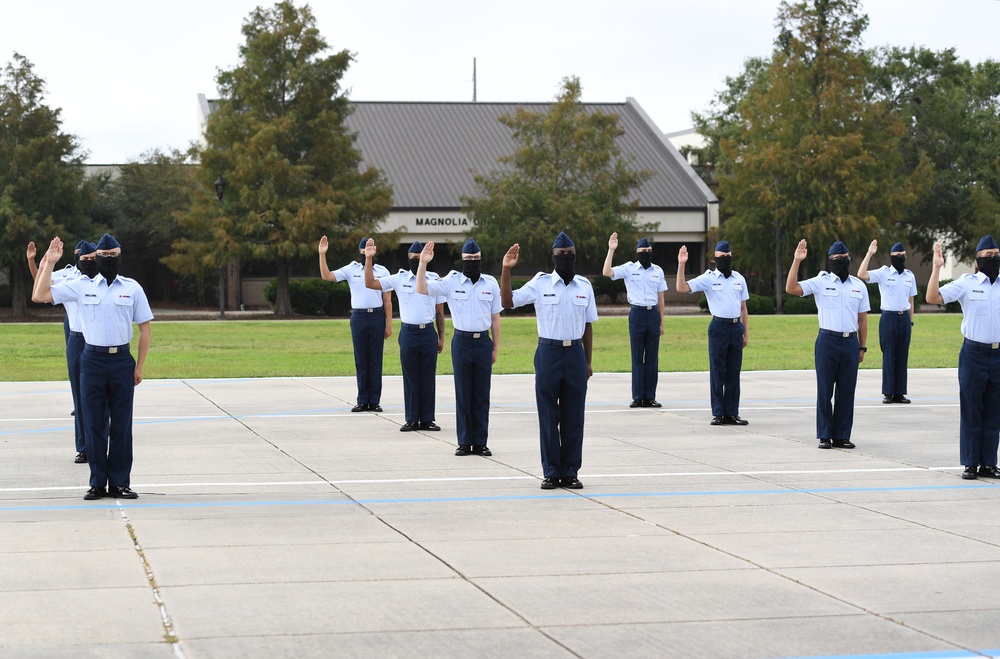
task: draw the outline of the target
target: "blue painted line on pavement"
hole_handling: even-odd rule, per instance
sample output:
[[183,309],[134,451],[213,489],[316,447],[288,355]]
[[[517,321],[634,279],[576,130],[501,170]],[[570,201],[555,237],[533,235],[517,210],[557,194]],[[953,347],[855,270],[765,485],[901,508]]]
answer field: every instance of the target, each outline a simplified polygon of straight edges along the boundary
[[[956,485],[932,486],[784,489],[739,490],[609,493],[585,494],[581,493],[564,493],[521,495],[411,498],[364,499],[347,499],[244,501],[216,501],[161,503],[121,503],[122,507],[131,509],[240,507],[351,505],[408,504],[431,504],[477,502],[493,502],[568,499],[586,501],[597,501],[610,498],[680,497],[767,495],[788,494],[811,494],[914,491],[938,491],[968,489],[982,489],[994,486],[986,484],[960,484]],[[30,511],[81,510],[97,508],[117,508],[119,504],[59,504],[47,506],[22,506],[0,507],[0,512]]]
[[979,657],[995,657],[1000,656],[1000,649],[969,651],[955,649],[957,650],[897,653],[888,653],[849,655],[829,655],[817,656],[785,657],[780,659],[963,659]]

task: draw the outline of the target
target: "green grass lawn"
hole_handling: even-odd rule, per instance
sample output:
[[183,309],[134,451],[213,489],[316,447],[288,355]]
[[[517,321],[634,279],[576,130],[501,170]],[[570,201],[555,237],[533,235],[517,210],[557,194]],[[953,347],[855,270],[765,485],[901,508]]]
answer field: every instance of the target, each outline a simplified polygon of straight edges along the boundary
[[[348,320],[335,319],[290,321],[228,321],[152,322],[152,344],[143,375],[147,378],[221,378],[291,376],[348,376],[354,374],[353,354]],[[0,324],[0,381],[46,381],[67,379],[62,323],[22,324]],[[750,320],[750,343],[744,354],[743,370],[813,369],[813,347],[818,328],[816,316],[752,316]],[[956,367],[962,340],[959,314],[927,313],[917,314],[910,354],[910,368]],[[669,372],[708,371],[707,315],[692,317],[667,317],[660,347],[660,370]],[[500,374],[533,373],[533,358],[537,337],[534,316],[515,316],[502,318],[500,354],[494,372]],[[604,317],[594,324],[594,348],[593,367],[595,372],[630,372],[630,352],[626,317]],[[881,368],[877,314],[870,317],[867,357],[861,368]],[[385,350],[384,374],[400,375],[397,339],[400,321],[396,320]],[[438,362],[438,374],[451,374],[450,344],[451,324],[449,320],[445,350]],[[137,331],[133,340],[133,354],[138,335]]]

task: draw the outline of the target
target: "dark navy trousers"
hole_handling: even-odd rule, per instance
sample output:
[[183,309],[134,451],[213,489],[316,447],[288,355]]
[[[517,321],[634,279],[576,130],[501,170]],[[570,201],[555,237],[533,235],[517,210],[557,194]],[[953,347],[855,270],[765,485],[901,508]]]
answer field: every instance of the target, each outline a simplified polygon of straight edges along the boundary
[[658,353],[660,338],[660,316],[657,306],[653,305],[651,309],[633,305],[629,314],[629,327],[631,351],[632,377],[632,400],[655,400],[658,377]]
[[[455,330],[451,345],[456,397],[456,418],[458,445],[476,445],[487,446],[488,435],[493,343],[492,339],[487,331],[475,333]],[[480,338],[473,338],[477,333]]]
[[817,439],[850,439],[853,425],[855,393],[858,373],[860,349],[856,331],[847,337],[843,337],[840,332],[831,334],[821,329],[815,344],[815,358],[817,381]]
[[744,326],[742,322],[734,322],[713,318],[708,327],[708,348],[710,364],[710,397],[713,416],[738,416],[740,399],[740,376],[742,364]]
[[357,404],[380,404],[382,388],[382,374],[386,319],[382,308],[377,308],[370,312],[365,309],[352,311],[350,322],[356,371],[358,393]]
[[[135,361],[125,346],[116,354],[102,353],[87,345],[80,358],[81,385],[81,404],[85,409],[83,417],[87,453],[91,474],[90,487],[126,487],[130,485],[130,475],[133,457],[133,406]],[[110,428],[106,423],[110,414]]]
[[86,450],[83,422],[84,410],[80,398],[80,357],[86,344],[81,332],[70,332],[66,345],[66,353],[68,373],[75,413],[74,417],[75,435],[75,447],[77,452],[82,452]]
[[534,359],[536,401],[539,419],[541,460],[545,478],[569,478],[576,477],[582,464],[582,447],[584,428],[585,400],[588,382],[586,357],[581,340],[573,341],[574,345],[564,347],[560,340],[554,345],[546,339],[540,339]]
[[892,311],[882,311],[879,327],[879,337],[880,347],[883,354],[882,377],[882,394],[886,396],[903,395],[907,393],[907,378],[908,356],[912,330],[909,311],[901,313]]
[[437,354],[437,333],[432,323],[426,323],[423,330],[416,325],[402,324],[398,339],[401,367],[403,377],[405,417],[406,422],[429,422],[435,420],[435,383]]
[[960,450],[961,464],[965,466],[991,466],[997,464],[998,441],[1000,437],[1000,349],[992,349],[991,344],[976,343],[966,340],[961,349],[959,357],[958,376],[960,388]]

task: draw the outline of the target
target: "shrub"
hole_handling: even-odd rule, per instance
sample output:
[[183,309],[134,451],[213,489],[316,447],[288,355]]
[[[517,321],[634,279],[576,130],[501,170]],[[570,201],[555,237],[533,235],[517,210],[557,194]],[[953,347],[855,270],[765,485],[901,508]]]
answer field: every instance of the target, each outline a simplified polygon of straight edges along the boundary
[[770,315],[775,313],[775,297],[758,295],[751,293],[747,303],[747,307],[749,315]]
[[[289,292],[292,309],[294,313],[306,315],[349,316],[351,311],[350,290],[346,282],[330,282],[320,279],[305,279],[303,280],[290,280],[289,285]],[[267,302],[273,305],[276,297],[277,281],[271,281],[264,287],[264,295]]]
[[[949,313],[961,313],[961,307],[960,303],[956,302],[951,302],[943,305],[944,312]],[[942,279],[939,283],[941,287],[953,281],[953,279]]]
[[783,294],[783,309],[785,314],[814,314],[818,312],[814,301],[811,296],[803,297]]

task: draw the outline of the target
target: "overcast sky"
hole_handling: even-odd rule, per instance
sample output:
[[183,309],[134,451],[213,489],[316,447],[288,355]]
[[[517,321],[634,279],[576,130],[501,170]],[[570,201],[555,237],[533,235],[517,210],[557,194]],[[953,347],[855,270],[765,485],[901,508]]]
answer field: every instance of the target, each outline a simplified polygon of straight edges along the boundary
[[[357,56],[344,81],[353,100],[472,101],[472,58],[478,62],[478,100],[512,102],[549,101],[557,94],[562,78],[576,74],[582,81],[585,102],[621,102],[633,96],[665,133],[691,127],[690,111],[703,109],[727,76],[737,74],[746,58],[770,53],[778,0],[510,0],[489,3],[472,0],[316,0],[311,3],[320,30],[333,49],[351,51]],[[260,3],[250,0],[176,0],[152,2],[131,0],[28,0],[4,3],[0,18],[0,63],[8,63],[15,51],[27,57],[47,84],[47,104],[62,109],[63,130],[78,136],[90,163],[122,163],[156,147],[185,148],[197,138],[197,93],[216,97],[215,74],[237,65],[243,19]],[[865,45],[924,45],[933,49],[956,48],[959,56],[974,62],[1000,58],[1000,0],[867,0],[863,6],[870,19]]]

